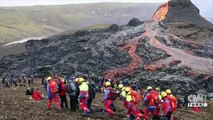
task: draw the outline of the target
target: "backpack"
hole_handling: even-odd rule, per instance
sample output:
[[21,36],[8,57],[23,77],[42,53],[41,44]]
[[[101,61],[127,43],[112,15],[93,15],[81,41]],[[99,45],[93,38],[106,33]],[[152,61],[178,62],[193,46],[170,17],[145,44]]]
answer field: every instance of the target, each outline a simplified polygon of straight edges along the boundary
[[58,84],[58,93],[62,92],[62,87],[61,82],[58,82],[57,86]]
[[136,91],[132,90],[130,94],[132,97],[134,103],[137,104],[140,102],[141,98],[141,97]]
[[75,91],[72,89],[70,84],[72,83],[67,83],[65,86],[65,91],[69,94],[73,92]]
[[50,84],[50,88],[52,94],[53,92],[53,94],[58,92],[58,89],[56,81],[51,81]]
[[177,100],[175,96],[171,95],[170,95],[168,99],[169,99],[172,110],[172,111],[176,111],[177,109]]
[[114,90],[110,90],[110,97],[109,95],[110,98],[108,99],[112,100],[116,100],[117,96],[118,98],[118,93]]

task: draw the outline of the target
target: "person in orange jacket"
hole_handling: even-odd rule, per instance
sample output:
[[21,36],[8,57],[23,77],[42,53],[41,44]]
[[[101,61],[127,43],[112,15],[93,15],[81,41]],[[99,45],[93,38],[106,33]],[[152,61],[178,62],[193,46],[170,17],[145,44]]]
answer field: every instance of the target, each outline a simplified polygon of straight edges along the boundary
[[48,110],[52,109],[51,108],[51,104],[54,99],[55,104],[57,105],[59,110],[61,109],[61,107],[58,98],[59,100],[58,92],[57,94],[58,90],[58,87],[56,81],[50,77],[48,77],[48,82],[49,80],[47,87],[48,102]]

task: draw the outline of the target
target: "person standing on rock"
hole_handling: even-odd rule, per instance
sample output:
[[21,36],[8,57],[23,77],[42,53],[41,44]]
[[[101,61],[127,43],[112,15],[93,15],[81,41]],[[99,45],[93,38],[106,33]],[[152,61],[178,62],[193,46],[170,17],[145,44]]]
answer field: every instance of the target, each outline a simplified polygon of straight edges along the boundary
[[57,83],[54,79],[50,79],[52,80],[49,80],[47,87],[48,102],[48,110],[52,109],[51,108],[51,104],[53,100],[54,101],[56,105],[57,105],[59,110],[61,109],[61,107],[58,99],[59,99],[58,93],[56,92],[58,92],[58,88]]

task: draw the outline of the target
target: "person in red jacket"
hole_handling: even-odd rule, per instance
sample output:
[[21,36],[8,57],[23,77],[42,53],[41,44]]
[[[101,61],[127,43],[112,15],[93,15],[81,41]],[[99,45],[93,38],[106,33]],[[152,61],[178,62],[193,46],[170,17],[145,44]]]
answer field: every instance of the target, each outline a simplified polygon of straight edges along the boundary
[[48,102],[48,110],[52,109],[51,108],[51,104],[54,99],[55,104],[57,105],[59,110],[61,109],[61,107],[58,99],[59,97],[57,91],[58,93],[58,86],[55,80],[54,79],[50,79],[52,80],[49,80],[47,87]]
[[166,116],[167,120],[172,120],[172,109],[169,98],[169,94],[168,96],[167,93],[163,91],[162,90],[161,95],[163,100],[162,105],[162,109],[164,114],[163,114],[165,118]]
[[104,106],[105,111],[107,112],[110,119],[112,119],[114,117],[114,113],[113,108],[114,110],[114,104],[112,99],[111,101],[111,96],[113,88],[111,87],[111,83],[110,82],[106,82],[105,85],[106,89],[104,90],[104,94],[105,94],[103,99],[102,102],[103,103],[105,103]]
[[39,100],[43,99],[43,98],[39,90],[40,89],[37,89],[33,91],[32,97],[35,101],[39,101]]
[[146,108],[144,112],[145,120],[148,120],[148,115],[150,111],[151,113],[153,118],[155,116],[156,112],[156,103],[158,100],[158,94],[155,90],[154,91],[150,85],[148,88],[147,86],[147,92],[148,92],[144,98],[144,101],[147,107]]
[[155,115],[159,115],[158,116],[160,115],[161,103],[162,98],[160,94],[160,88],[158,87],[156,87],[155,90],[158,94],[158,100],[156,102],[156,106]]
[[59,80],[60,84],[60,87],[59,85],[60,91],[59,92],[59,96],[61,100],[61,105],[62,109],[64,104],[65,104],[65,106],[68,110],[68,106],[66,96],[66,95],[65,91],[66,93],[65,88],[65,80],[62,78],[60,78],[60,82]]
[[141,98],[136,91],[132,90],[130,90],[132,89],[128,87],[126,88],[125,89],[126,93],[127,109],[127,119],[131,119],[131,114],[134,115],[134,116],[136,120],[140,120],[140,117],[144,117],[144,116],[141,112],[137,107],[136,105],[140,102]]

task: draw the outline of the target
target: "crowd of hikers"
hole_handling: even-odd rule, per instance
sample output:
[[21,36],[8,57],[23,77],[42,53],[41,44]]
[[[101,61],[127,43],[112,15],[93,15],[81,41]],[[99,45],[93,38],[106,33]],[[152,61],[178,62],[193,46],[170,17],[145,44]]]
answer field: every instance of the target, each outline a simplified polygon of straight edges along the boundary
[[13,76],[12,74],[11,76],[7,77],[3,77],[2,80],[2,84],[4,88],[8,88],[12,86],[16,86],[14,87],[21,86],[27,86],[31,87],[33,83],[35,78],[34,77],[33,75],[29,76],[29,77],[22,75],[22,76],[18,78]]
[[[104,107],[103,111],[107,112],[109,118],[113,119],[115,115],[116,111],[116,106],[113,102],[117,101],[122,103],[124,109],[126,109],[126,114],[128,119],[137,119],[135,120],[143,119],[148,120],[150,112],[153,120],[159,120],[162,118],[165,120],[173,120],[172,113],[177,110],[178,103],[177,99],[172,93],[171,89],[166,89],[163,91],[158,87],[153,88],[151,85],[146,88],[142,88],[140,82],[132,82],[127,80],[119,81],[113,80],[115,79],[104,80],[100,77],[95,78],[88,77],[81,75],[74,77],[62,77],[58,75],[51,75],[41,80],[41,84],[46,92],[48,101],[47,108],[49,110],[51,110],[51,105],[53,101],[57,105],[58,109],[66,109],[70,108],[74,112],[80,108],[83,112],[83,116],[88,116],[93,113],[95,109],[94,110],[92,106],[92,102],[95,98],[97,92],[104,93],[104,97],[102,99],[103,107]],[[20,78],[10,77],[3,77],[2,82],[3,87],[20,86],[28,86],[26,93],[28,95],[32,95],[32,99],[36,100],[41,100],[45,98],[44,94],[42,94],[38,88],[32,88],[33,82],[35,78],[32,75],[27,77],[22,75]],[[67,95],[69,98],[69,103],[68,105]],[[142,106],[145,106],[145,109],[142,109]]]
[[[114,103],[117,99],[118,100],[123,103],[123,106],[126,111],[127,119],[134,119],[138,120],[143,119],[148,120],[150,112],[152,116],[152,119],[156,120],[160,120],[160,116],[164,117],[165,120],[172,120],[172,114],[177,108],[177,99],[172,93],[170,89],[164,90],[166,91],[161,91],[159,87],[153,88],[150,86],[148,86],[145,92],[136,85],[138,84],[133,84],[131,85],[125,82],[112,80],[111,79],[97,82],[86,78],[81,76],[75,77],[77,78],[72,77],[69,79],[65,79],[59,76],[50,76],[42,80],[42,84],[47,94],[48,100],[47,109],[51,111],[51,105],[53,101],[56,104],[59,110],[62,109],[69,109],[66,96],[67,94],[70,98],[70,107],[71,111],[75,112],[79,108],[83,111],[83,116],[87,116],[93,112],[91,105],[93,100],[96,96],[96,92],[100,92],[104,93],[104,98],[103,96],[102,102],[104,105],[104,111],[108,113],[108,118],[113,119],[116,112],[116,107]],[[33,98],[38,101],[44,97],[39,93],[39,89],[35,89],[33,93]],[[143,102],[146,107],[143,111],[140,106]],[[60,102],[59,100],[60,97]]]
[[[103,107],[104,107],[103,111],[107,112],[110,119],[114,118],[116,111],[115,101],[122,102],[123,107],[126,111],[127,119],[134,119],[139,120],[141,119],[148,120],[150,112],[153,120],[171,120],[173,119],[172,115],[174,111],[176,111],[178,106],[178,102],[184,105],[187,101],[183,103],[177,100],[176,96],[172,92],[170,89],[161,90],[160,87],[156,87],[148,86],[147,88],[143,89],[140,82],[132,82],[127,80],[119,81],[113,80],[115,79],[104,80],[100,77],[95,78],[79,75],[76,77],[62,77],[58,75],[52,75],[42,79],[41,83],[44,88],[46,92],[48,101],[47,108],[49,110],[51,110],[51,105],[53,101],[57,105],[58,109],[66,109],[70,108],[74,112],[80,108],[83,112],[83,116],[87,117],[95,111],[92,107],[92,102],[96,96],[96,92],[104,93],[104,97],[102,99]],[[13,87],[22,86],[28,86],[26,93],[28,95],[32,95],[31,99],[40,100],[45,98],[44,93],[43,95],[37,87],[33,89],[32,85],[35,78],[34,79],[33,75],[27,77],[22,75],[20,78],[15,78],[14,76],[8,77],[3,77],[2,82],[3,87],[8,87],[15,86]],[[69,96],[70,100],[69,108],[68,106],[67,94]],[[198,107],[197,109],[193,108],[194,111],[199,112]],[[146,107],[143,111],[142,105]]]

